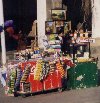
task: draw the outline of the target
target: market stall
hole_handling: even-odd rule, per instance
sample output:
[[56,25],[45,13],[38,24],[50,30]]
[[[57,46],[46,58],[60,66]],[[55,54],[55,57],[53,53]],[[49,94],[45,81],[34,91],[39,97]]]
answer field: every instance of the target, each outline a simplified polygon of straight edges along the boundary
[[23,54],[19,53],[15,53],[15,61],[13,61],[9,62],[8,66],[7,77],[7,81],[6,79],[7,84],[6,93],[7,95],[11,95],[9,94],[16,96],[19,94],[21,94],[23,96],[27,95],[25,94],[30,94],[40,92],[56,89],[60,90],[61,91],[64,87],[67,82],[66,83],[67,73],[67,66],[69,67],[73,67],[74,65],[71,59],[70,59],[65,56],[59,56],[55,50],[53,49],[48,49],[48,52],[47,50],[42,52],[41,54],[39,49],[38,47],[38,52],[34,51],[36,50],[30,52],[30,57],[29,59],[27,54],[26,56],[27,53],[26,52],[22,51]]
[[[41,39],[43,43],[42,45],[46,48],[44,49],[38,46],[23,50],[19,50],[18,52],[14,53],[14,59],[13,61],[9,61],[7,65],[7,72],[5,94],[8,95],[15,95],[13,96],[21,95],[25,97],[26,94],[30,94],[56,89],[61,90],[66,87],[66,83],[68,89],[77,89],[91,87],[98,86],[98,80],[97,59],[93,57],[91,57],[90,48],[90,42],[95,42],[95,39],[92,38],[92,34],[89,32],[83,32],[82,30],[73,32],[71,30],[71,21],[67,21],[66,18],[66,10],[61,8],[56,8],[51,10],[51,20],[49,20],[45,21],[45,35],[47,39],[43,38],[43,40]],[[64,47],[64,52],[63,50]]]
[[14,96],[18,96],[16,95],[20,94],[23,96],[27,95],[25,94],[30,94],[40,92],[56,89],[61,90],[67,85],[67,89],[76,89],[92,87],[98,86],[98,72],[97,65],[98,59],[90,56],[90,42],[76,42],[74,43],[70,43],[70,55],[68,54],[62,54],[61,50],[59,50],[56,48],[51,48],[53,47],[49,45],[49,49],[47,46],[47,49],[43,51],[39,48],[38,47],[34,48],[34,50],[31,49],[23,50],[19,52],[15,53],[15,60],[8,63],[10,64],[8,64],[7,81],[6,79],[7,84],[6,93],[7,95],[15,93],[14,94]]

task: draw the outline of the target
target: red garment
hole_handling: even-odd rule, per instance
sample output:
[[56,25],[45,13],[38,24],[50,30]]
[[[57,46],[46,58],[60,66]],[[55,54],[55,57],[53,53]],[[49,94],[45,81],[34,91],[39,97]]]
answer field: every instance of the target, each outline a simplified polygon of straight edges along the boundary
[[15,36],[13,27],[9,27],[5,30],[10,34],[8,35],[12,37],[16,40],[20,39],[19,38],[18,35],[16,35]]
[[11,35],[14,34],[14,30],[13,27],[9,27],[5,30]]

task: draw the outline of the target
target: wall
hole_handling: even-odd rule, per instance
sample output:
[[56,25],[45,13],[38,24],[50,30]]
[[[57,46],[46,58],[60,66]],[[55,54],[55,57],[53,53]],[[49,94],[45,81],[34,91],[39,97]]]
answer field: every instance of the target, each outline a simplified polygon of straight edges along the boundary
[[100,0],[91,0],[92,4],[92,31],[93,37],[96,37],[94,38],[99,37],[100,37]]
[[37,29],[38,39],[38,43],[39,47],[44,47],[43,43],[43,39],[45,39],[46,38],[45,33],[45,22],[47,18],[46,9],[46,0],[37,0]]

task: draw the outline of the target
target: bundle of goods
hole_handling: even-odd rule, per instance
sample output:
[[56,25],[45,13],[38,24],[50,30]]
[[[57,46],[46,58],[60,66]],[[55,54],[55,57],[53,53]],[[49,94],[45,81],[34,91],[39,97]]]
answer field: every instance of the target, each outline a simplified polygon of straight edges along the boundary
[[22,77],[20,82],[22,83],[26,82],[27,79],[29,75],[30,71],[30,69],[31,65],[26,65],[25,69],[22,75]]
[[47,61],[43,61],[43,65],[42,69],[41,80],[45,79],[46,78],[48,74],[50,69],[49,62]]
[[51,40],[49,41],[50,47],[50,48],[57,49],[57,48],[60,49],[61,48],[60,41],[61,40]]
[[63,78],[65,73],[64,70],[63,66],[60,61],[61,60],[57,61],[56,66],[57,70],[61,73],[61,77]]
[[30,49],[22,50],[16,53],[14,53],[14,59],[17,60],[27,60],[37,58],[41,58],[40,52],[39,48],[35,48],[34,50]]
[[79,57],[78,59],[77,57],[77,62],[88,62],[89,60],[89,58]]
[[40,80],[41,75],[42,73],[43,61],[42,60],[38,60],[36,64],[36,67],[34,71],[34,80]]
[[21,69],[20,64],[19,62],[11,62],[9,63],[8,64],[7,75],[6,86],[5,90],[5,94],[9,96],[12,96],[15,91],[19,91],[20,89],[20,83],[24,83],[27,82],[27,78],[29,77],[30,69],[31,65],[27,64],[29,65],[26,65],[25,70],[22,71],[22,67]]
[[77,57],[77,62],[94,62],[98,60],[98,58],[90,57],[92,58],[86,57],[79,57],[78,59]]
[[18,88],[20,84],[20,82],[22,75],[22,71],[20,67],[17,67],[16,70],[17,73],[15,74],[17,74],[16,77],[15,89],[19,89]]
[[16,71],[14,70],[15,71],[12,70],[11,74],[10,77],[11,75],[10,82],[10,88],[13,92],[14,90],[15,81],[16,75]]
[[6,84],[7,84],[6,88],[5,93],[6,94],[8,95],[13,93],[14,91],[15,84],[16,80],[16,65],[11,65],[11,63],[8,67],[7,76]]
[[46,62],[46,60],[53,61],[61,56],[61,50],[57,49],[53,49],[49,48],[49,49],[43,52],[42,55],[43,58],[41,59],[44,59]]
[[21,51],[14,53],[14,59],[17,60],[24,60],[31,59],[31,54],[32,56],[33,52],[29,50],[21,50]]
[[49,72],[52,73],[55,71],[56,67],[56,63],[53,61],[51,62],[49,62],[50,70]]
[[54,63],[52,62],[46,61],[38,60],[36,64],[36,68],[34,70],[34,80],[42,80],[48,76],[48,74],[54,72],[55,67],[56,68]]

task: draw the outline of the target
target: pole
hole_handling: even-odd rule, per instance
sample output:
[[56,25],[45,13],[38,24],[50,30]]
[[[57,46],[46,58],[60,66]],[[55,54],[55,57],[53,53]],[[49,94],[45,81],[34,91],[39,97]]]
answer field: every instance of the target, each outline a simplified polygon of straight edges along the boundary
[[45,22],[47,17],[46,10],[46,0],[37,0],[37,29],[38,39],[38,43],[39,47],[44,48],[45,48],[43,44],[43,39],[47,38],[46,37],[45,32]]
[[100,25],[100,0],[91,0],[92,6],[92,33],[94,38],[100,37],[100,33],[99,35],[100,31],[100,27],[99,29]]
[[[1,31],[1,45],[2,57],[2,65],[6,64],[6,53],[5,40],[4,29],[2,33]],[[3,2],[4,1],[0,0],[0,25],[3,25],[4,23],[3,8]]]

